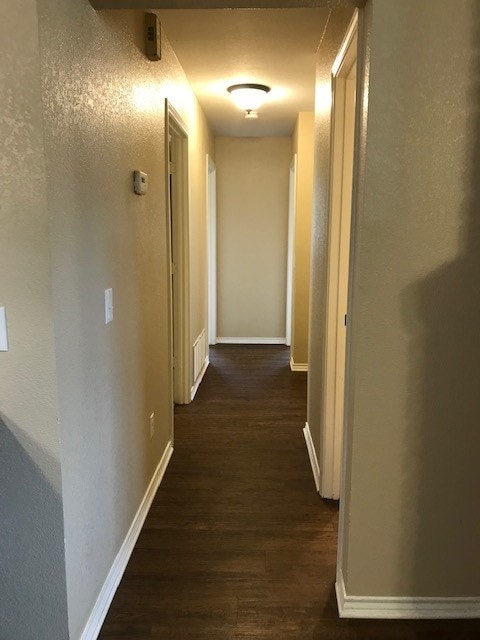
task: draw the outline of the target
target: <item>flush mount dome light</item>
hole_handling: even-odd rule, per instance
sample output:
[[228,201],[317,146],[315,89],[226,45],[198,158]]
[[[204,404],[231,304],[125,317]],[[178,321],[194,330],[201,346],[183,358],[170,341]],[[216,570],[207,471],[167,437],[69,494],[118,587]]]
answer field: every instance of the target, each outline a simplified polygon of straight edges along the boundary
[[271,89],[266,85],[250,83],[231,85],[227,90],[230,94],[233,100],[237,106],[247,112],[253,112],[261,106]]

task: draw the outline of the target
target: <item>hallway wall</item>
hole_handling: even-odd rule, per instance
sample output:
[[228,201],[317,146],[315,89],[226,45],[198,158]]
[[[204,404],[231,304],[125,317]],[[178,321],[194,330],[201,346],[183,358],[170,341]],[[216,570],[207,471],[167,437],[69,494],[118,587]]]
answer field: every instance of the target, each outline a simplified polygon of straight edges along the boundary
[[[171,435],[172,412],[168,350],[168,278],[165,191],[165,161],[164,100],[167,96],[184,120],[190,132],[190,184],[200,194],[191,199],[191,231],[201,238],[205,209],[205,154],[211,140],[207,124],[167,38],[163,34],[161,62],[149,62],[143,53],[144,23],[143,12],[95,12],[86,0],[39,0],[47,173],[48,205],[50,214],[56,359],[57,363],[70,637],[78,639]],[[207,323],[202,298],[202,273],[193,270],[192,282],[199,291],[192,303],[192,334]],[[149,174],[149,191],[144,197],[133,194],[132,171],[139,168]],[[104,325],[104,289],[113,287],[114,321]],[[202,250],[201,241],[192,241],[192,263],[195,268]],[[155,435],[150,437],[149,415],[155,413]]]
[[480,7],[477,0],[373,0],[367,7],[365,18],[366,72],[360,104],[368,105],[361,118],[360,155],[361,184],[354,233],[349,339],[350,348],[348,372],[350,389],[347,411],[347,475],[345,483],[342,569],[348,596],[410,596],[479,597],[480,577],[475,559],[480,553],[479,485],[480,415],[480,363],[478,278],[480,271]]
[[67,625],[63,514],[53,329],[48,224],[40,76],[37,8],[35,0],[5,0],[0,7],[0,40],[3,46],[0,61],[0,139],[0,306],[6,306],[10,351],[0,353],[0,635],[3,640],[34,638],[40,640],[65,640],[68,634]]
[[287,257],[289,170],[292,150],[292,138],[236,138],[218,137],[216,142],[217,188],[217,331],[219,339],[236,337],[249,338],[285,339],[286,327],[286,279]]

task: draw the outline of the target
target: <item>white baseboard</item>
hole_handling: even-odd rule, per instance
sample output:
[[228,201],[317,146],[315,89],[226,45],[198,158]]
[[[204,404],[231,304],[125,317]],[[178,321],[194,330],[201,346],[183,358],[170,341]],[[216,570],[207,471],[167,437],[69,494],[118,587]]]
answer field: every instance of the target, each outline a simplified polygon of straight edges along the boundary
[[224,344],[281,344],[285,345],[286,341],[286,337],[217,337],[217,343]]
[[292,357],[290,360],[290,365],[291,371],[306,372],[308,372],[308,363],[295,363]]
[[173,452],[172,442],[169,440],[159,464],[156,469],[127,534],[109,572],[79,640],[96,640],[100,632],[103,623],[137,540],[156,492],[162,480]]
[[206,371],[209,365],[209,357],[207,356],[205,360],[199,375],[198,375],[197,379],[191,389],[191,399],[193,402],[193,400],[200,385],[202,381]]
[[308,423],[306,423],[303,430],[310,461],[315,484],[318,493],[320,489],[320,473],[318,461],[311,434]]
[[389,597],[367,596],[350,596],[346,594],[345,585],[341,571],[335,584],[339,614],[341,618],[399,619],[451,619],[480,618],[480,597],[475,597]]

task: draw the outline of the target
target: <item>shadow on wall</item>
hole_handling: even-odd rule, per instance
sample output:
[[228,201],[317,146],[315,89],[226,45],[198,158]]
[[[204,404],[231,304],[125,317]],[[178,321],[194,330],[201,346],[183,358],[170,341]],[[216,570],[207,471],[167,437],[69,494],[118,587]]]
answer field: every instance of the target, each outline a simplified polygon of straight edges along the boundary
[[[14,434],[15,427],[8,428],[6,418],[0,414],[0,639],[5,640],[65,640],[69,637],[68,632],[63,530],[63,516],[61,498],[49,483]],[[43,461],[47,454],[29,440],[28,447]],[[49,459],[44,461],[50,467],[59,465],[56,461]]]
[[[457,210],[448,211],[450,227],[447,233],[452,234],[456,223],[462,235],[457,259],[438,268],[426,278],[405,290],[402,301],[403,313],[411,338],[408,356],[411,366],[407,405],[407,437],[410,444],[402,467],[411,470],[417,484],[411,487],[405,479],[404,515],[414,514],[416,526],[410,542],[415,551],[415,563],[409,577],[413,592],[420,596],[480,596],[480,574],[478,570],[478,557],[480,541],[480,222],[480,3],[470,3],[472,10],[470,56],[467,69],[469,88],[465,96],[451,88],[445,87],[445,99],[450,98],[450,109],[458,108],[458,118],[463,119],[461,99],[468,103],[465,146],[469,144],[469,152],[462,161],[465,167],[463,189],[464,197]],[[434,235],[444,233],[445,225],[437,231],[432,217],[432,242],[442,247],[442,238]],[[406,544],[401,557],[412,556]],[[417,459],[410,458],[413,450]]]

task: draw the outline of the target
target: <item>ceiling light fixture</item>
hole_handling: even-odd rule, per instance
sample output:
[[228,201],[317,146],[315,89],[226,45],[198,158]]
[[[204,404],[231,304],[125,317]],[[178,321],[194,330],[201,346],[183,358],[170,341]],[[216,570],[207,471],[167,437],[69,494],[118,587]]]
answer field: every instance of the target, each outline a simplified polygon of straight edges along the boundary
[[270,87],[262,84],[246,83],[232,85],[227,88],[235,104],[246,112],[245,117],[251,119],[258,117],[256,110],[262,105],[266,98],[267,94],[271,91]]

